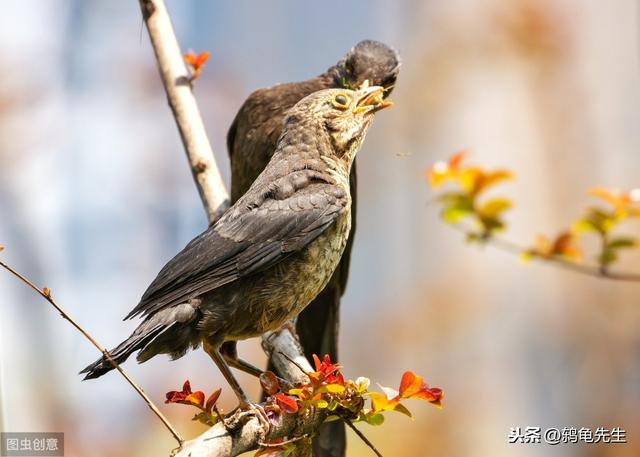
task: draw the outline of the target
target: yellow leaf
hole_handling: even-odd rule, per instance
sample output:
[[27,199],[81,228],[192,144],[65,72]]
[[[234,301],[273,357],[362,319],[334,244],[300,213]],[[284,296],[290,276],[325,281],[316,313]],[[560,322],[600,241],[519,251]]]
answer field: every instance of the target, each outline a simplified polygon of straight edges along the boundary
[[479,208],[478,213],[484,218],[495,218],[501,213],[511,208],[512,204],[510,200],[505,198],[495,198],[487,201]]

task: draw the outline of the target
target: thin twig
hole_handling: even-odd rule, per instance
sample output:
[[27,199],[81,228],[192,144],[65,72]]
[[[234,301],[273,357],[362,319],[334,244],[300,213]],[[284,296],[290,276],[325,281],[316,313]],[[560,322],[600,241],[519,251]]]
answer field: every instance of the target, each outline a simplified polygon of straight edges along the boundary
[[374,453],[379,457],[383,457],[382,455],[368,438],[351,422],[351,420],[344,418],[341,419],[346,423],[346,425],[350,427],[367,446],[371,448]]
[[127,381],[142,398],[148,406],[161,421],[181,446],[184,441],[165,416],[159,410],[147,395],[120,366],[111,356],[107,350],[99,343],[82,327],[65,312],[61,307],[53,298],[48,288],[39,289],[33,282],[4,262],[0,261],[0,265],[36,292],[51,304],[60,314],[65,319],[70,323],[88,340],[96,347],[111,364]]
[[299,364],[285,353],[282,351],[278,351],[279,354],[286,358],[286,359],[300,370],[302,374],[306,375],[308,374],[300,364]]
[[[625,272],[612,272],[599,266],[582,264],[576,263],[558,256],[532,256],[537,260],[543,261],[564,269],[589,276],[618,281],[636,282],[640,282],[640,274]],[[501,250],[515,255],[519,255],[527,251],[527,248],[505,239],[497,237],[492,235],[492,236],[481,239],[481,243],[490,245]],[[448,224],[453,228],[467,235],[473,234],[475,232],[461,224]]]
[[308,433],[303,435],[291,438],[292,439],[285,440],[277,443],[273,443],[259,442],[259,446],[266,448],[274,448],[288,444],[290,444],[301,440],[309,437]]

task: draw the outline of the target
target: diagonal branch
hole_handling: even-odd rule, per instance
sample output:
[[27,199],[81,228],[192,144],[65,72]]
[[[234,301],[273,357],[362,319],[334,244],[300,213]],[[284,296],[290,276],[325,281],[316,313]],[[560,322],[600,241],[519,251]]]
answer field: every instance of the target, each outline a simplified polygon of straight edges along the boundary
[[[534,256],[533,258],[572,272],[578,273],[589,276],[617,281],[636,282],[640,282],[640,274],[628,272],[613,272],[596,265],[592,265],[577,263],[559,256]],[[527,248],[508,240],[491,235],[488,237],[481,237],[477,242],[490,245],[499,250],[518,256],[527,251]],[[475,235],[474,230],[462,223],[448,225],[469,237],[469,235]]]
[[[107,350],[99,343],[87,331],[68,315],[60,305],[56,302],[52,296],[51,291],[47,288],[40,289],[29,279],[4,262],[0,261],[0,266],[3,267],[45,299],[59,312],[61,316],[69,322],[88,340],[97,348],[112,365],[126,380],[143,399],[148,406],[162,422],[180,444],[184,441],[165,416],[159,410],[156,406],[143,390],[132,379],[111,356]],[[2,247],[0,245],[0,252]]]
[[147,28],[167,97],[181,137],[194,179],[210,223],[214,223],[229,206],[229,196],[214,158],[213,153],[191,86],[191,78],[186,67],[165,5],[162,0],[139,0],[143,18]]

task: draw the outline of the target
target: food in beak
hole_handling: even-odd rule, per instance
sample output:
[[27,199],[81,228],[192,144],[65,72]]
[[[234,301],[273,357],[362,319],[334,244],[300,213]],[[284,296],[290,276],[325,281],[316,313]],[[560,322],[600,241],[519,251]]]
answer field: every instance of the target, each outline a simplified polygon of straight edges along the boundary
[[372,114],[382,109],[392,106],[393,103],[389,100],[385,100],[383,97],[385,90],[383,87],[373,87],[368,89],[371,91],[365,95],[358,101],[353,113],[359,113],[364,112],[368,114]]

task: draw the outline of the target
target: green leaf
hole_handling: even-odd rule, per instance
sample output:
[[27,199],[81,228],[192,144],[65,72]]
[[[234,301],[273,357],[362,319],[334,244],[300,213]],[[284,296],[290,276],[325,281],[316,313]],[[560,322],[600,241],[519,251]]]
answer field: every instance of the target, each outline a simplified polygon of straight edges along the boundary
[[462,219],[467,216],[471,214],[470,210],[457,207],[447,207],[441,212],[441,216],[444,221],[448,223],[453,224],[458,223]]
[[490,235],[494,232],[503,230],[505,226],[504,222],[498,218],[480,218],[479,221],[482,226],[483,232],[486,235]]
[[617,254],[615,249],[612,249],[606,248],[599,254],[598,259],[599,264],[603,266],[607,266],[616,261],[618,258]]
[[579,220],[574,223],[574,229],[579,232],[596,232],[602,234],[607,234],[616,225],[617,220],[614,214],[606,212],[598,208],[589,208],[585,217]]
[[607,247],[610,249],[615,249],[632,248],[637,245],[637,240],[633,238],[629,237],[618,237],[613,239],[609,242]]
[[413,418],[413,416],[412,414],[403,404],[399,403],[394,407],[393,411],[396,411],[401,413],[411,418]]
[[205,412],[201,412],[197,414],[192,418],[193,421],[197,421],[205,425],[213,426],[217,423],[219,419],[218,415],[214,412],[210,413]]
[[373,413],[375,414],[364,415],[364,420],[369,424],[373,426],[378,426],[383,424],[385,418],[384,418],[383,414],[379,413]]

